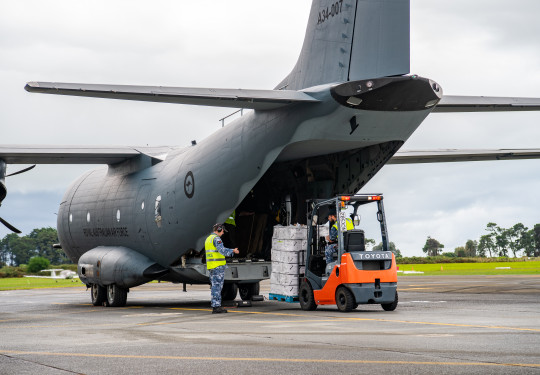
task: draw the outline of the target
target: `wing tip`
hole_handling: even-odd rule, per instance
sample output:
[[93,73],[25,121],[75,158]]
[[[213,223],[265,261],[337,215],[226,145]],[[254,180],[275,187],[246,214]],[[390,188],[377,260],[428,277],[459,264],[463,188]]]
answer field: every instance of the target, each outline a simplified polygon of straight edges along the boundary
[[35,90],[40,88],[40,87],[39,83],[34,81],[29,81],[31,82],[27,82],[25,86],[25,90],[29,92],[35,91]]

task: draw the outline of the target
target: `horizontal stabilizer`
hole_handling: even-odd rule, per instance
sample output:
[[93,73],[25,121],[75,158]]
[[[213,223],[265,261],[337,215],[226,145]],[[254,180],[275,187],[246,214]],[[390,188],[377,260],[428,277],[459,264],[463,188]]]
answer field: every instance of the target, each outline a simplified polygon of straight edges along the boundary
[[526,98],[504,97],[469,96],[456,96],[444,95],[439,103],[432,112],[481,112],[504,111],[536,111],[540,110],[540,98]]
[[402,150],[397,152],[390,160],[387,164],[405,164],[428,163],[453,162],[478,161],[503,160],[536,159],[540,159],[540,149],[485,149],[469,150],[447,149],[439,150],[420,150],[416,151],[408,150]]
[[233,89],[199,88],[148,86],[113,85],[66,83],[30,82],[24,87],[27,91],[35,93],[104,98],[141,101],[169,103],[224,107],[253,109],[258,110],[267,110],[282,107],[296,103],[316,103],[318,100],[302,92],[287,90],[255,90]]
[[0,145],[0,160],[4,161],[8,164],[116,164],[141,155],[146,155],[158,160],[163,160],[168,153],[174,148],[170,147],[148,147],[112,146],[54,146],[32,145]]

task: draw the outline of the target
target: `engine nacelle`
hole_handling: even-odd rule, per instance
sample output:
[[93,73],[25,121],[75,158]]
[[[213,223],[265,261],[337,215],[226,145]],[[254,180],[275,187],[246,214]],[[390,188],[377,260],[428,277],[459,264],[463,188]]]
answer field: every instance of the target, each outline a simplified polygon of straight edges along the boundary
[[88,285],[93,284],[97,284],[103,286],[115,284],[123,288],[128,288],[137,286],[158,278],[168,273],[169,269],[165,268],[149,258],[131,249],[124,247],[100,246],[88,251],[81,256],[78,262],[78,274],[82,282]]

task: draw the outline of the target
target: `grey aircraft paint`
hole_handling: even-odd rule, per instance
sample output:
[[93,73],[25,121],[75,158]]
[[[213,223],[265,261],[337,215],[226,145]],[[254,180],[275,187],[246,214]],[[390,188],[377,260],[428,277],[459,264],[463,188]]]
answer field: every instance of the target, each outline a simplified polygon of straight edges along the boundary
[[[150,148],[144,147],[0,146],[0,201],[6,196],[5,163],[104,163],[109,165],[86,173],[71,185],[63,197],[58,214],[58,231],[62,247],[71,260],[79,263],[79,276],[88,285],[130,288],[157,278],[188,283],[208,283],[205,264],[191,252],[201,250],[213,224],[224,221],[252,191],[257,205],[274,208],[292,198],[294,222],[306,222],[304,202],[309,198],[322,198],[358,192],[386,163],[481,160],[497,158],[539,158],[540,150],[470,150],[464,153],[453,150],[434,152],[397,152],[402,145],[432,111],[540,110],[540,98],[443,97],[442,87],[430,79],[407,75],[409,71],[409,0],[314,0],[300,57],[290,74],[273,90],[253,90],[99,85],[31,82],[25,87],[28,92],[174,103],[247,108],[252,110],[197,144],[186,148],[170,147]],[[266,262],[230,263],[225,281],[239,284],[256,282],[269,276],[270,263]]]

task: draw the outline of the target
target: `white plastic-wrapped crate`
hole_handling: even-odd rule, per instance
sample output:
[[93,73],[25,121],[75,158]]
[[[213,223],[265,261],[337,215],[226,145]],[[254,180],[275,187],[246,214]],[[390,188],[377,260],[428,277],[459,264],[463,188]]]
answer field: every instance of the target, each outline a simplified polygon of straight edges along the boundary
[[295,275],[299,275],[300,271],[299,268],[299,264],[292,263],[274,262],[272,266],[272,271],[274,271],[282,274]]
[[305,267],[303,266],[305,258],[305,253],[307,246],[307,226],[278,226],[274,226],[274,231],[271,254],[272,262],[271,287],[270,293],[272,300],[272,296],[287,297],[296,297],[298,293],[299,274],[304,272]]
[[272,250],[287,251],[295,252],[296,251],[300,251],[306,249],[307,245],[307,239],[279,239],[274,237],[272,240]]
[[[281,226],[279,225],[274,227],[274,234],[272,240],[272,247],[271,252],[272,266],[270,299],[286,300],[290,302],[297,300],[299,284],[299,275],[305,273],[305,256],[307,248],[307,244],[308,226]],[[329,233],[328,225],[322,225],[317,228],[319,233],[313,235],[326,237]]]
[[277,262],[293,264],[298,264],[299,262],[299,252],[301,251],[288,251],[272,250],[271,252],[271,256],[272,262]]
[[285,226],[278,225],[274,227],[274,234],[273,238],[284,240],[298,240],[307,239],[307,226],[303,225],[299,225]]

